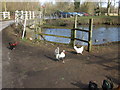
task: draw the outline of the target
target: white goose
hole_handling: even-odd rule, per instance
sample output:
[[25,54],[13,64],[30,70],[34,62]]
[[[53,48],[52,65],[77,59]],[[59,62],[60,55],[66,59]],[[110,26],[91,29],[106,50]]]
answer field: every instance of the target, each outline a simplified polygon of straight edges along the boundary
[[77,54],[79,53],[83,55],[82,52],[83,54],[84,47],[85,46],[83,46],[79,48],[78,49],[75,45],[74,48]]
[[64,63],[65,63],[63,59],[65,58],[65,50],[63,50],[60,54],[59,52],[59,48],[58,46],[56,50],[55,48],[55,55],[57,60],[62,60],[63,62]]

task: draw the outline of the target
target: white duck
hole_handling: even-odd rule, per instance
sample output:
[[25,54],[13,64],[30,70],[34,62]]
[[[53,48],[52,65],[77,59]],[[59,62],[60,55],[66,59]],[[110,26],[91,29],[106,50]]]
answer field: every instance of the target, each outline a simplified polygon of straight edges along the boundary
[[59,48],[58,46],[56,50],[55,48],[55,55],[57,60],[62,60],[63,62],[64,63],[65,63],[63,59],[65,58],[65,50],[63,50],[60,54],[59,52]]
[[85,46],[83,46],[79,48],[78,49],[75,45],[74,48],[77,54],[80,53],[83,55],[82,52],[83,54],[84,47]]

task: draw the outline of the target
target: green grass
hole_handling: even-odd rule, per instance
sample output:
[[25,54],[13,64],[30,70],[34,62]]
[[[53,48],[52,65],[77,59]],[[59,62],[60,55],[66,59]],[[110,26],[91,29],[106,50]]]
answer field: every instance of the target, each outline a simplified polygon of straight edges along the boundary
[[26,42],[30,41],[24,37],[23,39],[21,38],[20,37],[20,41]]
[[[82,17],[78,17],[78,25],[84,25],[89,24],[89,19],[93,18],[93,24],[98,25],[102,24],[113,25],[120,25],[120,23],[118,19],[120,18],[120,16],[86,16]],[[74,17],[70,18],[64,18],[60,19],[46,20],[46,23],[41,27],[50,28],[57,28],[55,27],[60,28],[64,28],[68,29],[66,28],[70,29],[73,28],[74,22]]]
[[64,29],[72,29],[74,27],[70,26],[65,26],[67,27],[63,26],[57,26],[47,25],[43,25],[42,28],[51,28]]

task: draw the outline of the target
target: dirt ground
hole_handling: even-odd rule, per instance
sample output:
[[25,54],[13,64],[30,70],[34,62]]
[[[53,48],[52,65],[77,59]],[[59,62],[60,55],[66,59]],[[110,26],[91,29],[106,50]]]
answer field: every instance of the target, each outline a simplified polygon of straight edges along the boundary
[[[93,46],[92,50],[93,51],[89,53],[85,50],[82,55],[78,54],[78,56],[75,52],[74,49],[67,45],[48,43],[50,42],[39,41],[41,42],[32,43],[28,41],[23,41],[18,38],[20,37],[15,36],[13,31],[14,27],[8,27],[2,31],[2,76],[2,84],[3,88],[87,88],[88,84],[90,80],[96,81],[97,85],[98,84],[99,88],[101,88],[102,82],[105,79],[110,78],[113,80],[114,86],[115,88],[120,82],[118,70],[119,65],[118,58],[119,60],[118,54],[119,50],[118,48],[120,44],[119,42],[106,44],[105,45]],[[60,61],[56,61],[54,54],[54,50],[55,50],[57,46],[59,46],[61,50],[65,49],[67,53],[66,52],[65,64],[64,64]],[[17,49],[11,50],[7,49],[8,43],[11,41],[19,41],[19,43],[16,48]]]

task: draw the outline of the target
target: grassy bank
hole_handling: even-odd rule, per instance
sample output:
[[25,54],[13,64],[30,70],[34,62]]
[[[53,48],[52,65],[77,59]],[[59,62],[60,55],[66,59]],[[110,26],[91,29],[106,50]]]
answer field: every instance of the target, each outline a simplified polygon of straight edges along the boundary
[[[88,17],[78,17],[78,25],[85,25],[89,24],[89,19],[92,18],[94,19],[94,23],[92,24],[97,25],[101,25],[99,24],[103,25],[102,24],[106,25],[104,24],[109,25],[120,25],[119,19],[120,21],[120,16],[90,16]],[[44,24],[43,27],[54,28],[57,26],[59,28],[60,27],[69,28],[73,28],[74,22],[74,17],[70,18],[66,18],[58,19],[46,20],[45,26]]]

